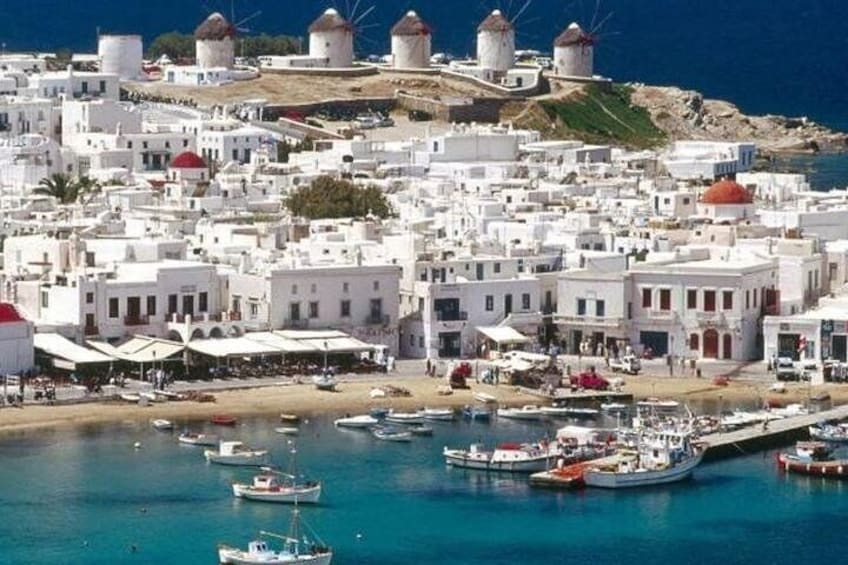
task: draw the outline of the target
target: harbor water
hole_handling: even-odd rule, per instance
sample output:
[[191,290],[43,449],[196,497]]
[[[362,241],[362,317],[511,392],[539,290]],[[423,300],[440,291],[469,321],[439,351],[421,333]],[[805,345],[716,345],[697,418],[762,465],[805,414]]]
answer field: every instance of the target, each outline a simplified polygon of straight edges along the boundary
[[[693,479],[676,485],[627,492],[591,490],[560,492],[530,489],[525,477],[446,468],[440,454],[443,446],[461,447],[473,442],[536,440],[555,429],[552,425],[506,422],[482,423],[434,423],[435,436],[415,438],[409,445],[376,441],[368,432],[336,430],[328,417],[303,424],[297,442],[299,471],[325,483],[321,505],[301,508],[304,519],[335,552],[335,564],[418,564],[444,561],[463,564],[624,563],[784,563],[840,561],[845,549],[841,518],[848,513],[848,486],[838,482],[781,475],[776,468],[772,451],[699,466]],[[230,482],[250,479],[252,470],[206,464],[201,449],[177,444],[176,433],[157,432],[145,423],[130,423],[31,433],[0,439],[0,504],[4,518],[0,533],[0,563],[160,563],[215,564],[218,543],[244,546],[260,530],[286,532],[290,507],[237,500],[231,496]],[[274,433],[274,421],[252,420],[222,435],[271,449],[275,463],[286,466],[292,438]]]

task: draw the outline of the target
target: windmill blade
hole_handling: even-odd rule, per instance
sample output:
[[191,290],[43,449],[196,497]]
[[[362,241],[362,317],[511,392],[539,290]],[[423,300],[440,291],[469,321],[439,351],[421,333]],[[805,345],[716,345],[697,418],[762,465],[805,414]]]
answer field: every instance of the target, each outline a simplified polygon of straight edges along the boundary
[[353,23],[356,25],[366,17],[374,10],[376,6],[372,5],[372,6],[363,12],[363,14],[356,19]]
[[248,16],[233,24],[237,27],[242,26],[252,20],[262,15],[262,11],[259,10]]
[[594,30],[595,26],[595,23],[599,13],[601,0],[596,0],[595,10],[591,19],[589,28]]
[[523,6],[512,20],[511,23],[515,23],[532,3],[532,0],[526,0]]
[[597,31],[599,31],[609,20],[614,14],[614,12],[610,12],[606,17],[604,17],[598,25],[591,28],[590,34],[595,35]]

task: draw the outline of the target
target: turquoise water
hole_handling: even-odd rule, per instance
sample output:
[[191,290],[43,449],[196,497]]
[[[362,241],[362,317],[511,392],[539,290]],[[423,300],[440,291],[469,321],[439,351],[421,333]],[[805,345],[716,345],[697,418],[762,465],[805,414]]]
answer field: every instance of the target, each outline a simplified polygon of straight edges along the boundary
[[[848,488],[842,484],[779,475],[770,452],[701,466],[692,481],[675,486],[631,492],[555,492],[530,489],[523,478],[445,468],[439,455],[443,444],[459,445],[480,439],[519,440],[537,438],[544,429],[526,424],[437,424],[434,438],[417,438],[410,444],[377,443],[367,433],[335,430],[327,419],[306,424],[299,442],[299,466],[312,477],[325,481],[323,505],[303,509],[304,518],[336,552],[336,564],[420,564],[447,560],[461,564],[556,563],[592,561],[596,563],[788,563],[841,560],[844,549],[843,517],[848,511]],[[174,437],[135,423],[78,430],[28,434],[0,442],[0,504],[4,518],[0,532],[0,563],[215,563],[217,543],[245,544],[259,529],[286,530],[288,507],[233,500],[228,483],[237,478],[248,479],[252,472],[205,464],[200,449],[178,445]],[[274,423],[256,420],[230,433],[254,445],[270,447],[279,463],[286,462],[286,438],[273,432]],[[142,441],[141,451],[131,448],[134,441]]]

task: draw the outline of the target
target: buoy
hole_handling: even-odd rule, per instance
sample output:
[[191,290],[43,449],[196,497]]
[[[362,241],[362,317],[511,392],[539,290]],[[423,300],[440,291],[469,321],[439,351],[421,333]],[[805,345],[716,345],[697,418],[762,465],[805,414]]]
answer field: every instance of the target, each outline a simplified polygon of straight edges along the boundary
[[142,445],[141,442],[136,441],[133,445],[134,448],[136,449],[140,449]]

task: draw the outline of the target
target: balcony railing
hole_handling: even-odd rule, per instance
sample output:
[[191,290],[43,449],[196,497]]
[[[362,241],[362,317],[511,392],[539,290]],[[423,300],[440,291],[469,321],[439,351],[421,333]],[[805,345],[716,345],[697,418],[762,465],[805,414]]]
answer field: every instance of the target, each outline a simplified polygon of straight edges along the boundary
[[390,316],[387,314],[370,314],[366,319],[366,325],[380,325],[387,326],[390,322]]
[[146,316],[136,315],[129,315],[124,317],[124,325],[129,326],[141,326],[149,324],[149,317],[145,315]]
[[448,312],[436,311],[436,320],[439,321],[449,322],[450,321],[467,321],[468,317],[468,313],[464,311],[456,312]]

